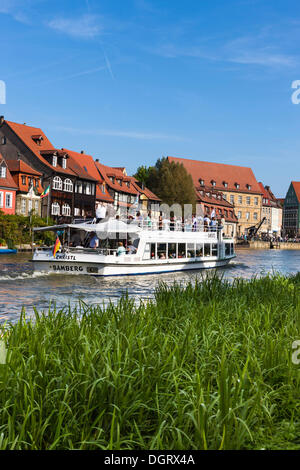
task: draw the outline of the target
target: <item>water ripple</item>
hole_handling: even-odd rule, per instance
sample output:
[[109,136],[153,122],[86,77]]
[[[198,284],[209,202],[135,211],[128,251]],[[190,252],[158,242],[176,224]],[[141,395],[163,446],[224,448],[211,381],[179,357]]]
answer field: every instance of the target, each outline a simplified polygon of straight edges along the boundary
[[[84,276],[74,276],[59,274],[52,274],[34,273],[30,262],[31,254],[20,254],[16,255],[1,255],[0,262],[0,322],[7,320],[13,321],[17,320],[23,307],[30,316],[33,312],[33,308],[37,307],[39,311],[48,310],[49,302],[55,303],[58,308],[69,305],[73,307],[78,305],[80,300],[88,304],[99,305],[115,302],[125,293],[137,300],[152,298],[156,287],[160,281],[171,284],[175,281],[184,284],[190,281],[194,281],[197,276],[207,273],[208,271],[195,272],[169,273],[158,275],[134,277],[99,278]],[[245,249],[238,251],[236,259],[227,267],[218,269],[228,280],[238,277],[248,278],[270,272],[280,272],[286,274],[297,273],[300,269],[300,250],[254,250]]]

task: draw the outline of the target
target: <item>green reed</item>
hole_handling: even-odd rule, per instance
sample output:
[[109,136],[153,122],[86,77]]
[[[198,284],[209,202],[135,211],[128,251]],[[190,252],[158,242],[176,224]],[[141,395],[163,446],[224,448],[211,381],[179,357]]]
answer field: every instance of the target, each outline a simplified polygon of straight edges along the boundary
[[8,327],[6,338],[8,347],[7,364],[0,366],[0,449],[199,449],[300,449],[300,407],[299,402],[300,366],[292,364],[292,342],[299,338],[300,298],[300,275],[287,277],[276,274],[248,281],[238,279],[230,283],[216,276],[200,278],[195,284],[166,286],[162,283],[156,291],[154,300],[137,305],[126,295],[115,305],[93,307],[82,303],[73,311],[69,308],[57,311],[54,306],[44,313],[35,312],[35,318],[28,321],[23,310],[19,322]]

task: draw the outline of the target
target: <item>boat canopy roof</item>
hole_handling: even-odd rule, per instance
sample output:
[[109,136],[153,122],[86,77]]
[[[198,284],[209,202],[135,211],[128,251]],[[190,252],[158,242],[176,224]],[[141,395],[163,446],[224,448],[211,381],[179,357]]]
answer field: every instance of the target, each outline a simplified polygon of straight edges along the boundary
[[69,228],[78,230],[82,230],[87,232],[114,233],[136,233],[142,230],[136,223],[126,223],[122,221],[115,219],[109,219],[98,224],[94,223],[70,224],[64,224],[56,225],[45,227],[37,227],[33,228],[33,231],[54,231],[67,229]]

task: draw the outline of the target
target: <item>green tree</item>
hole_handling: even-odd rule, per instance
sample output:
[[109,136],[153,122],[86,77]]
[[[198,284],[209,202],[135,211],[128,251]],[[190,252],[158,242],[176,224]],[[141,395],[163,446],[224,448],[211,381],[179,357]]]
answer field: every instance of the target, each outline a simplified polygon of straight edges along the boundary
[[138,181],[142,183],[147,187],[150,187],[148,186],[150,174],[153,167],[139,166],[134,176]]
[[155,167],[149,167],[148,172],[147,187],[163,200],[162,201],[170,206],[177,203],[183,207],[186,204],[192,204],[194,208],[196,201],[196,196],[193,181],[191,175],[189,174],[181,163],[170,162],[167,158],[164,157],[157,160]]

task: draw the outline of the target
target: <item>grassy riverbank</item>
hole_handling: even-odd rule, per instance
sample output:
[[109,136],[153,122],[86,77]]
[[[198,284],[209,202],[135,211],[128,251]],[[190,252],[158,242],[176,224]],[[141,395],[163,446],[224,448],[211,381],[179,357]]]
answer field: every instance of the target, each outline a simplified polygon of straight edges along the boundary
[[237,280],[233,285],[216,278],[182,288],[177,285],[169,288],[162,285],[156,293],[155,301],[137,307],[129,298],[123,298],[116,307],[112,305],[105,309],[81,306],[77,313],[69,311],[49,312],[45,315],[36,313],[35,321],[25,322],[24,317],[9,329],[7,365],[0,365],[0,449],[270,449],[300,449],[300,410],[299,401],[300,367],[292,363],[292,342],[300,338],[300,275],[288,278],[277,276],[248,281]]

